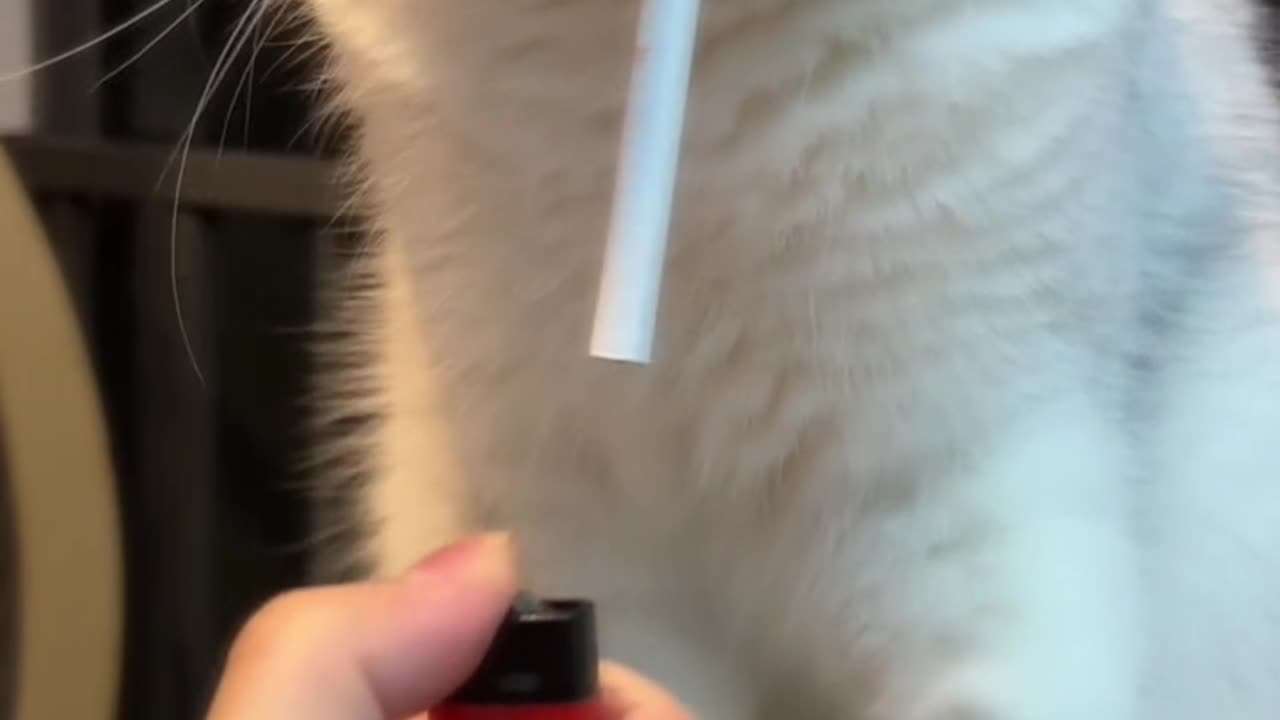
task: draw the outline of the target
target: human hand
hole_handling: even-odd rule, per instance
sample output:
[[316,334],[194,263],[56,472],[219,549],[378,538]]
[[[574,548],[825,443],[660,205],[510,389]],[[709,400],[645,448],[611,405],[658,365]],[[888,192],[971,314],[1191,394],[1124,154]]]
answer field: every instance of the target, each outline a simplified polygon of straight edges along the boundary
[[[474,671],[515,596],[516,582],[509,539],[494,534],[471,539],[436,552],[400,580],[298,590],[272,601],[250,620],[235,641],[207,720],[404,720],[427,717],[426,711],[446,699]],[[692,720],[664,691],[622,667],[605,666],[600,674],[608,720]]]

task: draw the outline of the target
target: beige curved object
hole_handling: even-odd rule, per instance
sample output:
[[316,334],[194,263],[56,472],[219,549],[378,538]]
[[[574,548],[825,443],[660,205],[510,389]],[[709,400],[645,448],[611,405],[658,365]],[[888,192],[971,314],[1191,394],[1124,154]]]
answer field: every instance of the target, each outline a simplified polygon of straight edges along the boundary
[[14,170],[0,146],[0,424],[11,487],[19,581],[15,684],[16,720],[109,720],[115,717],[122,655],[123,599],[122,553],[112,466],[96,384],[74,312],[50,246]]

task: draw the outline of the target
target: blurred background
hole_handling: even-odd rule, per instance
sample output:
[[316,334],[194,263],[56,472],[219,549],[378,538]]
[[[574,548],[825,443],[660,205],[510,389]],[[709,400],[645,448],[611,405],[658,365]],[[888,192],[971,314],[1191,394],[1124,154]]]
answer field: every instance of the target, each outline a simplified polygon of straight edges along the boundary
[[[0,257],[14,278],[0,274],[0,305],[9,333],[0,332],[0,429],[0,479],[5,481],[3,581],[5,643],[2,717],[49,720],[75,712],[79,719],[181,720],[200,716],[228,638],[248,612],[274,591],[303,581],[309,536],[303,460],[309,333],[316,321],[318,278],[339,265],[354,241],[338,217],[328,152],[310,122],[312,49],[295,45],[302,29],[281,24],[236,38],[248,0],[172,0],[137,25],[37,73],[0,83],[0,156],[12,169],[8,187],[0,174],[0,196],[20,194],[39,226],[23,230],[26,250]],[[0,76],[84,44],[154,4],[156,0],[0,0]],[[66,369],[48,360],[82,352],[90,381],[77,399],[53,402],[54,388],[67,388]],[[103,468],[64,470],[75,456],[88,463],[92,454],[71,430],[78,422],[104,438]],[[40,417],[62,438],[57,447],[34,449],[18,430],[37,426]],[[229,41],[243,39],[200,112],[203,93]],[[60,332],[49,296],[66,300],[76,332]],[[191,149],[179,195],[175,152],[190,130]],[[57,286],[31,287],[46,249]],[[0,243],[14,248],[13,218],[0,216]],[[33,359],[35,334],[48,331],[51,345]],[[104,699],[98,700],[71,697],[81,681]],[[190,353],[177,323],[175,293],[180,302]],[[106,507],[86,505],[88,497],[101,498]]]

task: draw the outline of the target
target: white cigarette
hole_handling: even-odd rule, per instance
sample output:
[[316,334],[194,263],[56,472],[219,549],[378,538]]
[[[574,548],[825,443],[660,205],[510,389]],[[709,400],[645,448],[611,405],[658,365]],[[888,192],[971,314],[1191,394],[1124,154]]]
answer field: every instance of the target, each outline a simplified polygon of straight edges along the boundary
[[615,189],[612,216],[597,303],[590,352],[595,357],[646,364],[651,356],[683,129],[685,112],[698,25],[699,0],[647,0],[641,16]]

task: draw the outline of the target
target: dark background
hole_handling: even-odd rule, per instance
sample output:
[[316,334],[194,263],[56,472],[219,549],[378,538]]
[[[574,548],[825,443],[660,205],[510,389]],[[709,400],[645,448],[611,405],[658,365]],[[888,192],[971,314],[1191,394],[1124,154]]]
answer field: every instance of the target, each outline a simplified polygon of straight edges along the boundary
[[[176,190],[168,156],[187,131],[202,92],[249,0],[206,0],[135,62],[129,62],[197,0],[175,0],[144,23],[38,75],[36,135],[8,140],[31,184],[82,312],[109,414],[126,533],[128,608],[122,720],[180,720],[200,718],[228,639],[248,612],[277,590],[305,581],[309,544],[304,472],[308,347],[317,315],[318,277],[339,268],[358,240],[334,220],[337,206],[323,186],[337,137],[317,135],[310,121],[313,52],[295,43],[307,29],[278,24],[270,35],[258,34],[236,57],[194,126],[192,164],[175,233],[171,224]],[[154,0],[37,0],[37,57],[46,57],[78,45],[135,14]],[[205,381],[198,378],[178,330],[171,281],[175,273],[191,348]],[[127,62],[128,67],[94,90],[100,78]]]
[[[215,64],[249,2],[245,0],[207,0],[135,62],[94,90],[103,75],[127,62],[190,8],[189,0],[175,0],[145,22],[37,76],[37,137],[10,140],[49,227],[77,301],[104,392],[123,504],[128,591],[127,649],[121,719],[176,720],[201,717],[228,639],[249,611],[278,589],[304,581],[308,542],[303,436],[309,364],[307,344],[317,311],[317,279],[326,262],[340,262],[347,239],[334,229],[334,209],[316,197],[314,210],[223,206],[217,195],[184,205],[177,222],[175,269],[187,332],[205,383],[196,374],[178,331],[171,284],[170,246],[175,173],[163,174],[174,146],[186,131]],[[196,124],[192,143],[200,149],[186,184],[196,186],[214,172],[252,186],[266,182],[249,160],[288,166],[282,183],[295,190],[324,176],[326,153],[309,123],[309,56],[291,44],[301,30],[278,26],[271,37],[258,33],[237,56]],[[37,57],[50,57],[122,22],[155,0],[37,0]],[[122,191],[125,177],[155,185]]]

